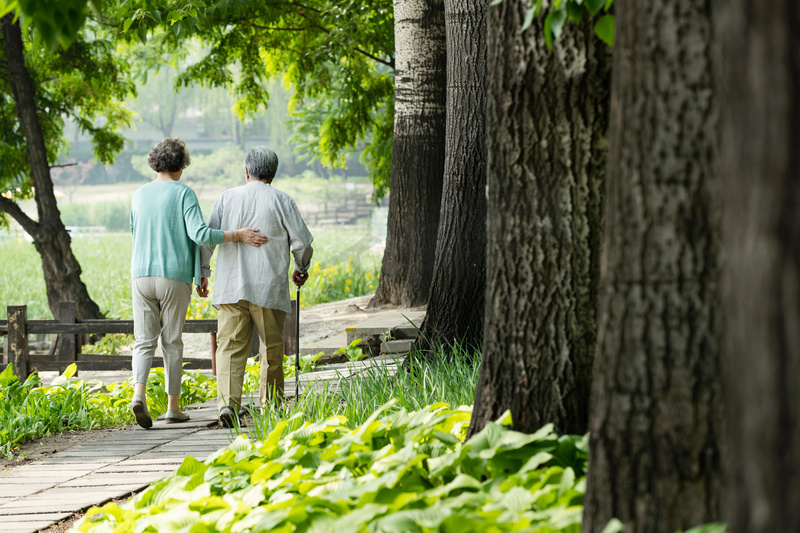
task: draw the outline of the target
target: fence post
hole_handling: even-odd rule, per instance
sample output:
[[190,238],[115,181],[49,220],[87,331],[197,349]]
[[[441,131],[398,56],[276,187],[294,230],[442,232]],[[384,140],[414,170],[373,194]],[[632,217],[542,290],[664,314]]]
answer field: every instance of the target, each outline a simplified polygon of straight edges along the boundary
[[[78,336],[74,334],[59,334],[58,343],[58,350],[56,354],[56,360],[71,363],[77,361],[77,353],[79,345],[77,340]],[[58,313],[58,319],[61,324],[74,324],[77,320],[77,311],[75,302],[67,301],[59,302]]]
[[27,306],[7,306],[8,329],[9,363],[13,363],[13,371],[20,381],[24,382],[28,376],[29,359],[27,329]]

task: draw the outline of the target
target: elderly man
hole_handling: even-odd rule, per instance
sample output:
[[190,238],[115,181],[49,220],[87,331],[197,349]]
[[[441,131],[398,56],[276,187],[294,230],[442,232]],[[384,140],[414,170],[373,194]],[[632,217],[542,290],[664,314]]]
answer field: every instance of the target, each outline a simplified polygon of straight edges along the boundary
[[[259,248],[236,244],[220,247],[212,303],[218,310],[217,386],[219,418],[223,427],[231,427],[238,419],[246,363],[255,329],[266,349],[266,356],[262,356],[260,389],[259,394],[262,406],[272,399],[279,401],[283,398],[283,341],[282,334],[286,313],[291,311],[288,276],[291,249],[295,264],[292,280],[297,286],[302,286],[308,277],[307,272],[313,251],[311,244],[313,239],[291,196],[270,187],[278,166],[278,156],[267,147],[259,146],[249,151],[244,160],[246,184],[226,191],[214,203],[208,223],[209,228],[226,230],[247,227],[256,228],[269,240]],[[202,262],[204,278],[197,290],[199,296],[208,296],[209,262],[215,246],[203,247]]]

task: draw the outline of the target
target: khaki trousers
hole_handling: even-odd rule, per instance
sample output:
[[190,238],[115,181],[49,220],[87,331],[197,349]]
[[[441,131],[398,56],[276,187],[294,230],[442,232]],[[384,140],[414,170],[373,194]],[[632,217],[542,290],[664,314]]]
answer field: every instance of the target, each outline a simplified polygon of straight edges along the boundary
[[187,309],[191,299],[191,284],[162,277],[153,276],[136,278],[132,282],[132,294],[135,344],[133,348],[132,363],[135,383],[147,383],[155,351],[158,345],[159,335],[161,340],[165,372],[167,394],[173,395],[181,393],[183,351],[182,330],[185,322]]
[[283,341],[282,334],[286,313],[282,311],[264,308],[243,300],[233,304],[220,304],[218,315],[217,382],[218,410],[227,405],[237,410],[241,405],[242,389],[247,360],[251,347],[254,327],[258,334],[262,344],[266,348],[261,350],[261,378],[259,396],[262,406],[266,404],[267,396],[272,396],[272,392],[281,399],[283,395],[284,379],[282,366],[283,360]]

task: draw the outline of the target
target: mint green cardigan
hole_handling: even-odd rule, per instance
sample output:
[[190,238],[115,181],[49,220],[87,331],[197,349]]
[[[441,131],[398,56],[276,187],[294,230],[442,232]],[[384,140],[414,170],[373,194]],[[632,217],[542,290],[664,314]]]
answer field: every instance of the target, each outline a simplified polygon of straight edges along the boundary
[[133,194],[130,221],[133,240],[131,270],[131,279],[149,276],[157,276],[190,283],[200,284],[201,275],[200,246],[222,244],[224,231],[209,228],[205,222],[194,191],[180,182],[152,182],[136,190]]

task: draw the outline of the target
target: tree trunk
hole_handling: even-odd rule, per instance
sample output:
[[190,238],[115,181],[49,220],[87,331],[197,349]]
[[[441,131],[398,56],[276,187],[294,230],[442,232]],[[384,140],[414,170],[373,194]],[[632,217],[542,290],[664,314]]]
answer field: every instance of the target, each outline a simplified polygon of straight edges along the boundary
[[445,0],[445,21],[447,36],[447,108],[444,180],[433,278],[427,312],[420,331],[423,344],[439,338],[449,342],[463,342],[468,345],[480,346],[483,335],[483,315],[486,269],[486,195],[486,134],[485,130],[486,80],[486,17],[487,3],[470,0]]
[[719,234],[718,169],[715,150],[717,103],[712,72],[715,66],[709,1],[659,0],[643,4],[634,0],[615,1],[617,33],[613,59],[606,208],[598,330],[598,353],[595,364],[590,417],[590,459],[582,531],[599,533],[613,516],[625,523],[627,532],[670,533],[720,519],[723,418],[719,332]]
[[474,433],[509,409],[517,431],[532,432],[549,422],[561,433],[585,433],[587,429],[592,370],[596,340],[596,311],[610,83],[610,50],[594,36],[591,21],[567,26],[551,52],[546,49],[541,18],[524,33],[520,32],[529,3],[521,0],[507,0],[489,11],[489,64],[493,67],[489,80],[488,131],[489,146],[488,199],[487,296],[483,359],[469,433]]
[[727,260],[723,280],[723,300],[726,317],[724,346],[726,359],[726,406],[728,410],[728,441],[731,445],[728,511],[729,531],[755,533],[800,531],[800,332],[800,13],[796,1],[750,2],[734,0],[719,8],[728,24],[723,34],[724,79],[721,156],[724,180],[723,242]]
[[19,22],[13,23],[11,14],[2,18],[3,38],[13,94],[22,129],[26,139],[27,157],[35,192],[39,222],[31,221],[12,201],[0,202],[1,208],[15,218],[34,239],[34,244],[42,259],[48,302],[51,312],[57,317],[59,301],[74,301],[77,305],[77,316],[82,319],[104,318],[95,302],[91,299],[85,285],[80,279],[81,267],[70,249],[70,237],[61,220],[53,189],[45,144],[34,100],[35,89],[24,61],[24,49]]
[[435,254],[444,167],[445,119],[446,48],[442,0],[395,0],[394,7],[396,53],[395,84],[395,115],[387,238],[378,289],[369,306],[394,305],[409,307],[425,305],[428,299]]

